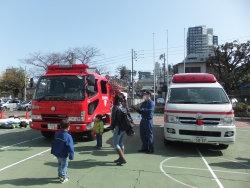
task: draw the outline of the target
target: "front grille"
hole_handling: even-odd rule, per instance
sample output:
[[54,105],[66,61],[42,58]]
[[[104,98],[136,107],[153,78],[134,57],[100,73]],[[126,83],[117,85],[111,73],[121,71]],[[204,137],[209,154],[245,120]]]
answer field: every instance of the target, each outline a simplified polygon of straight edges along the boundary
[[185,130],[179,130],[179,134],[182,135],[197,136],[204,136],[217,137],[221,137],[221,132],[209,131],[201,131]]
[[179,117],[179,120],[180,122],[186,124],[184,123],[191,124],[196,124],[196,120],[197,122],[196,118],[188,117]]
[[204,125],[218,125],[220,123],[220,119],[218,118],[204,118],[203,121]]
[[[204,118],[203,120],[202,118],[204,125],[205,126],[214,125],[218,125],[220,123],[220,119],[218,118]],[[180,123],[185,124],[195,124],[197,123],[197,119],[196,118],[188,117],[179,117],[179,119]]]
[[62,119],[66,119],[67,117],[67,115],[61,114],[42,114],[41,117],[42,115],[42,120],[46,122],[53,123],[59,123]]

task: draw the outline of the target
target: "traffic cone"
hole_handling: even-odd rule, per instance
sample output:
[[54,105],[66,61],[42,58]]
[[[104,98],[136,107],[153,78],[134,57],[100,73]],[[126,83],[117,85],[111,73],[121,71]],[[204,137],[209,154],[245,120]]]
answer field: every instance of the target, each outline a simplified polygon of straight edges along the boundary
[[28,121],[29,118],[28,109],[27,111],[26,109],[26,116],[25,116]]

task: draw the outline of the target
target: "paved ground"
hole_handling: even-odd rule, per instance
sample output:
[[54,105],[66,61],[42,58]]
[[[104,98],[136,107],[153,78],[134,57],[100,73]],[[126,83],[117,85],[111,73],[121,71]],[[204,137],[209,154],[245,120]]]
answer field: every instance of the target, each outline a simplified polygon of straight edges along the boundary
[[50,188],[63,187],[106,188],[134,188],[132,187],[145,188],[149,187],[156,188],[171,187],[175,188],[184,187],[221,187],[229,188],[240,187],[250,188],[250,152],[249,148],[250,138],[250,119],[239,119],[236,121],[237,131],[237,136],[236,143],[225,150],[219,150],[216,146],[187,144],[177,143],[172,146],[164,147],[163,142],[163,129],[162,125],[163,119],[162,115],[156,115],[154,123],[155,149],[155,153],[150,155],[146,154],[137,153],[137,149],[141,148],[141,142],[139,137],[138,126],[135,128],[136,134],[134,137],[125,137],[125,152],[128,163],[122,166],[118,166],[112,162],[117,156],[114,150],[111,146],[112,142],[112,133],[109,131],[104,134],[103,141],[103,151],[92,149],[96,141],[88,142],[84,139],[75,141],[75,160],[69,162],[69,171],[70,181],[62,185],[56,180],[57,172],[57,161],[50,153],[51,140],[41,137],[40,132],[28,129],[0,130],[0,187],[6,188],[21,187],[39,187],[41,186]]

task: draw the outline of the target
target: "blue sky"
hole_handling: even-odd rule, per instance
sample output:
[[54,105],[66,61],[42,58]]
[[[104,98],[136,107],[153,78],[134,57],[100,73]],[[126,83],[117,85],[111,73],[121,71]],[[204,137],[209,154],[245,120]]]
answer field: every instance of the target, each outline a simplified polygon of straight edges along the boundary
[[131,48],[138,52],[138,60],[135,62],[134,69],[138,71],[153,71],[153,33],[155,33],[155,43],[156,61],[158,61],[160,54],[166,52],[167,42],[166,30],[168,30],[169,62],[175,64],[183,60],[184,55],[183,51],[184,41],[184,28],[200,25],[205,25],[209,28],[214,28],[214,34],[219,36],[219,43],[229,42],[238,39],[241,43],[250,40],[250,13],[249,9],[250,5],[250,0],[211,0],[207,1],[195,0],[87,0],[0,0],[0,73],[9,67],[26,66],[20,64],[19,59],[27,58],[29,53],[40,52],[62,52],[70,48],[92,45],[98,48],[104,56],[98,58],[99,63],[106,65],[112,70],[112,75],[117,66],[122,64],[131,69]]

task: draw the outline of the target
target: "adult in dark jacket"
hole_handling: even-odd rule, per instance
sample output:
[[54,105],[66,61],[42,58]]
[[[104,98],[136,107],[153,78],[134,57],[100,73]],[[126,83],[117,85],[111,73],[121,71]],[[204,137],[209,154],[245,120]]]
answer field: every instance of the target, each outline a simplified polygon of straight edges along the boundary
[[143,97],[145,100],[140,107],[140,108],[138,111],[138,113],[140,113],[142,118],[140,124],[140,135],[142,142],[142,148],[137,152],[142,152],[153,153],[154,151],[154,138],[152,130],[153,126],[153,117],[155,108],[155,104],[151,99],[151,92],[149,91],[145,91]]
[[119,156],[118,160],[113,161],[120,165],[124,163],[126,163],[126,161],[124,157],[124,137],[126,133],[126,131],[120,131],[119,125],[121,120],[122,101],[125,99],[124,95],[122,94],[117,94],[115,97],[114,104],[112,108],[112,112],[111,127],[113,134],[113,144]]

